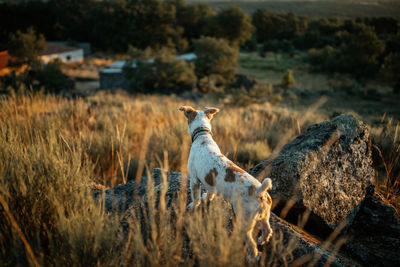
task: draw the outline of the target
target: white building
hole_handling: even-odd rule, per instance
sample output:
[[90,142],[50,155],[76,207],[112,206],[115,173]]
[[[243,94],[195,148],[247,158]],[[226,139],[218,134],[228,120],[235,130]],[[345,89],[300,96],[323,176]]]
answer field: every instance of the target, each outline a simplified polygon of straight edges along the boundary
[[51,43],[47,43],[46,46],[46,50],[41,54],[41,58],[44,63],[47,63],[53,60],[57,59],[65,63],[75,62],[79,62],[83,61],[84,57],[84,50],[81,48],[63,45],[61,44]]

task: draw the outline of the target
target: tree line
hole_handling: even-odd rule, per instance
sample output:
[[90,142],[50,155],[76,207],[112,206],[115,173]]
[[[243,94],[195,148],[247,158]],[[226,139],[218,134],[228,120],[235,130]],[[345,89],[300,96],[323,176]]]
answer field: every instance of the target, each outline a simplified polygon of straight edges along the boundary
[[[48,1],[31,1],[20,3],[0,3],[0,40],[11,40],[16,31],[26,31],[31,26],[48,40],[65,40],[91,42],[93,50],[125,53],[134,49],[140,50],[151,49],[153,56],[170,60],[162,56],[166,49],[175,53],[190,51],[209,51],[212,55],[204,56],[214,60],[216,53],[201,47],[213,47],[220,52],[227,50],[230,54],[232,48],[256,51],[265,56],[268,51],[278,51],[293,54],[304,50],[307,55],[306,59],[316,71],[331,73],[337,72],[353,74],[359,83],[380,73],[392,79],[397,79],[400,88],[400,24],[398,19],[386,17],[370,18],[360,18],[353,20],[341,20],[337,18],[314,19],[298,16],[291,12],[284,14],[272,13],[265,9],[259,9],[250,16],[238,7],[230,7],[216,12],[207,4],[196,4],[186,3],[182,0],[52,0]],[[196,62],[195,75],[208,86],[211,80],[228,81],[232,79],[232,67],[237,63],[234,56],[221,63],[229,68],[226,72],[231,75],[221,75],[225,70],[219,69],[214,73],[207,73],[201,63]],[[224,44],[217,44],[221,39]],[[222,62],[213,62],[218,65]],[[194,76],[188,73],[189,78]]]
[[148,47],[155,49],[160,49],[164,47],[172,48],[180,52],[190,49],[192,41],[203,36],[211,36],[219,38],[225,38],[235,45],[241,45],[251,36],[253,27],[249,16],[236,6],[217,13],[207,4],[187,4],[182,0],[110,0],[106,1],[92,0],[51,0],[46,2],[38,1],[32,1],[21,3],[6,3],[0,4],[0,40],[7,40],[10,34],[20,30],[25,30],[32,26],[48,40],[68,40],[84,42],[90,42],[95,50],[117,52],[126,52],[130,44],[142,50]]
[[387,77],[399,79],[400,71],[400,23],[398,19],[388,17],[366,18],[358,18],[354,20],[341,20],[334,18],[311,19],[306,17],[298,17],[292,13],[284,15],[270,13],[269,11],[260,9],[253,14],[252,21],[256,29],[254,42],[262,44],[259,54],[264,55],[268,51],[279,51],[293,54],[299,51],[307,51],[307,59],[316,71],[331,73],[351,73],[357,81],[362,83],[369,78],[373,78],[378,74],[383,74]]

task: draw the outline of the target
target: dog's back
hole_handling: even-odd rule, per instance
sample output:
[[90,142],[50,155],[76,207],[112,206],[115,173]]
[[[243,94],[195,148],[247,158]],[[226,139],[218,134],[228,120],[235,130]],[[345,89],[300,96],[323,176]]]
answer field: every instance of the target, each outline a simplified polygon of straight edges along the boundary
[[[261,184],[253,177],[235,164],[222,154],[218,146],[209,134],[205,134],[198,137],[193,143],[190,152],[188,164],[189,172],[196,175],[204,186],[207,191],[216,191],[223,194],[225,199],[235,200],[240,191],[246,189],[250,193]],[[241,194],[241,197],[245,197],[246,194]]]

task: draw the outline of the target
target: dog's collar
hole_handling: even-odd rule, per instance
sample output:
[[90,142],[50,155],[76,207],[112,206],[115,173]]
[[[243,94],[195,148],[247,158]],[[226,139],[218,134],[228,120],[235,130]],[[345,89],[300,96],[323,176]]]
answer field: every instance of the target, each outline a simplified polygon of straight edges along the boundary
[[211,130],[209,128],[205,127],[199,127],[195,129],[191,137],[192,137],[192,144],[195,140],[201,133],[206,132],[210,134],[211,135],[212,135]]

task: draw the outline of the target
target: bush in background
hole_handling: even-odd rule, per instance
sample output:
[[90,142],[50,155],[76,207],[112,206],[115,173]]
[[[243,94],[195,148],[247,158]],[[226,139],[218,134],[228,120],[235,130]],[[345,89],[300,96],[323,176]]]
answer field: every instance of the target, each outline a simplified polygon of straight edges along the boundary
[[280,86],[286,90],[294,87],[296,82],[295,81],[292,70],[287,70],[285,74],[282,76],[282,80]]
[[72,90],[75,86],[74,81],[63,73],[61,69],[60,64],[56,62],[51,62],[42,67],[40,70],[35,73],[35,79],[40,83],[36,87],[40,88],[44,87],[45,91],[51,93],[59,93],[62,91],[68,91]]
[[233,46],[237,47],[242,45],[251,38],[254,27],[251,22],[250,16],[237,6],[231,6],[230,8],[224,9],[219,12],[215,18],[215,32],[213,36],[220,38],[226,39]]
[[232,99],[230,103],[234,106],[239,106],[244,107],[248,106],[252,104],[268,102],[274,105],[279,104],[281,100],[281,94],[278,92],[274,92],[274,87],[270,84],[257,84],[246,90],[244,87],[228,90],[229,93],[231,93]]
[[183,59],[177,59],[175,53],[168,49],[162,49],[156,53],[154,59],[146,60],[139,59],[135,61],[128,61],[124,69],[125,76],[130,82],[131,90],[132,92],[153,93],[161,93],[165,94],[174,93],[181,93],[185,91],[191,90],[195,87],[196,81],[196,76],[194,70],[194,64]]
[[195,41],[195,53],[197,56],[195,63],[195,68],[196,74],[200,81],[202,78],[205,84],[198,89],[204,93],[209,91],[216,86],[220,86],[232,81],[237,70],[238,49],[229,45],[227,41],[223,39],[218,39],[211,37],[203,37]]
[[30,68],[35,69],[39,68],[41,65],[39,57],[41,52],[43,52],[46,48],[46,40],[42,34],[37,34],[33,27],[29,27],[26,32],[22,32],[18,29],[15,34],[11,34],[7,45],[9,54],[15,57],[19,60],[17,64],[22,64],[26,63]]

